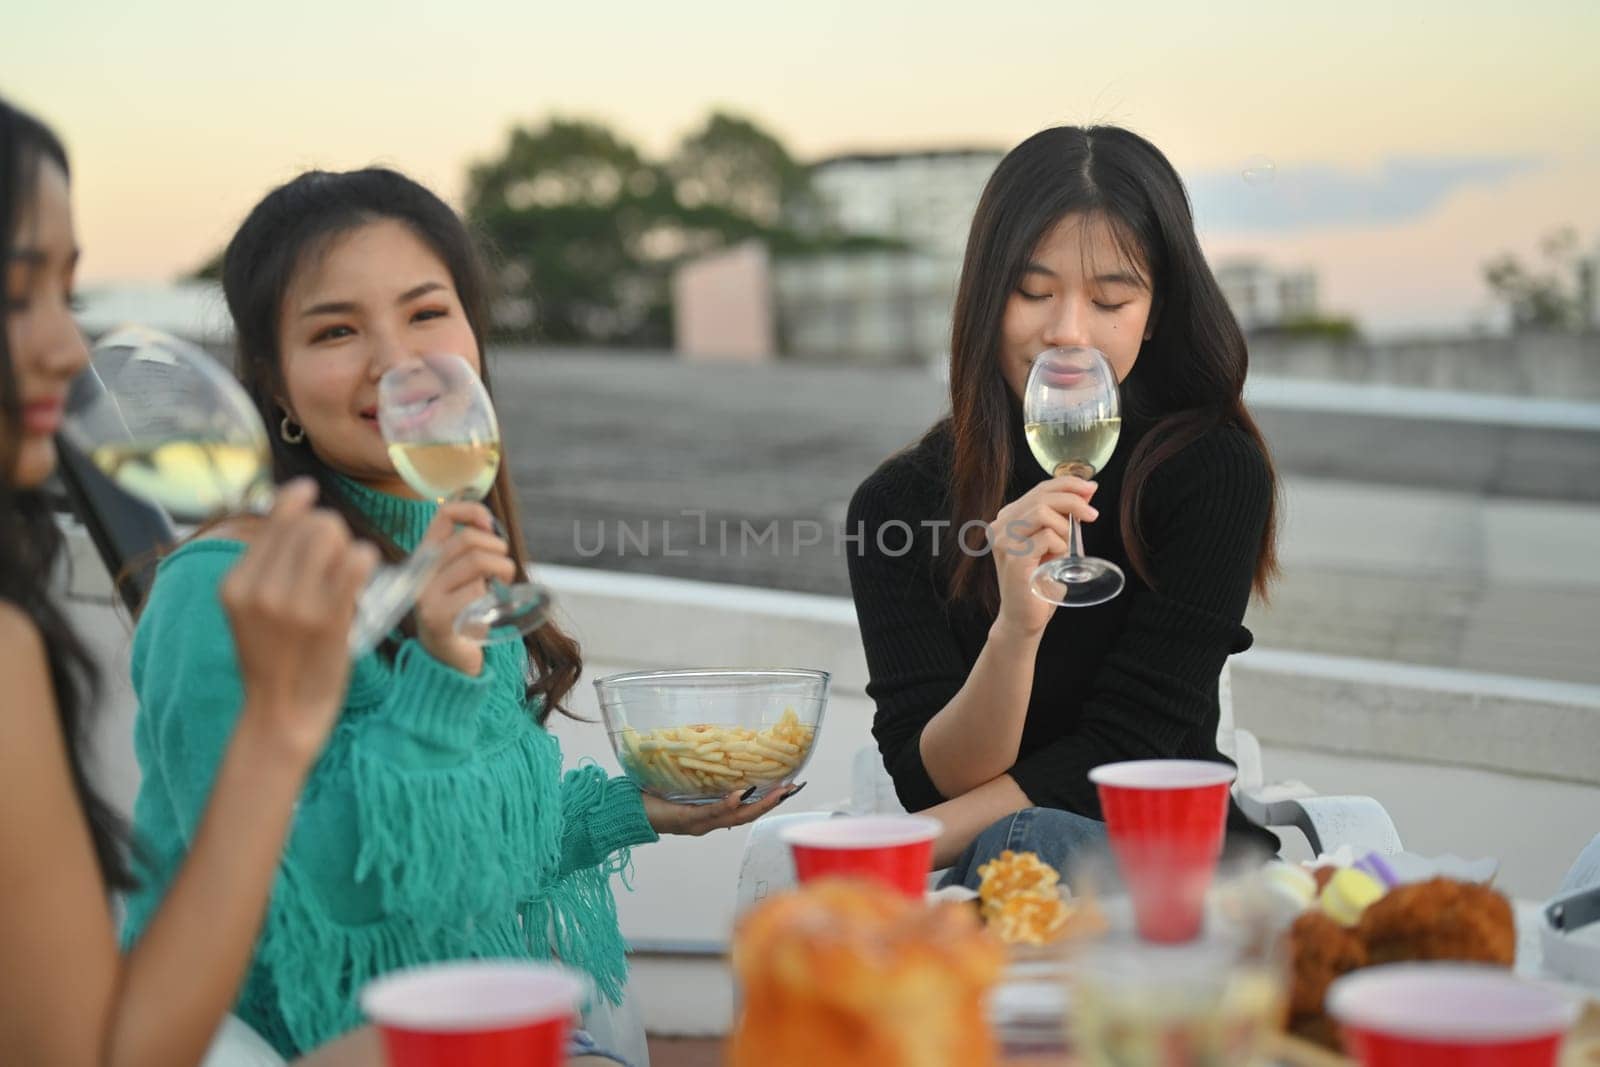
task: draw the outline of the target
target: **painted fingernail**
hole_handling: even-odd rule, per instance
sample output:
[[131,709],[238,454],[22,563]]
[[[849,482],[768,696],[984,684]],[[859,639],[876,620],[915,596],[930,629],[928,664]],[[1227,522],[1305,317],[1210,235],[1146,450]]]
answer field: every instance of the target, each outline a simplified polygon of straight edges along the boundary
[[740,794],[739,799],[741,803],[748,801],[756,792],[759,787],[757,786],[751,786],[742,793]]
[[784,800],[786,801],[799,793],[808,783],[802,782],[792,787],[785,795]]

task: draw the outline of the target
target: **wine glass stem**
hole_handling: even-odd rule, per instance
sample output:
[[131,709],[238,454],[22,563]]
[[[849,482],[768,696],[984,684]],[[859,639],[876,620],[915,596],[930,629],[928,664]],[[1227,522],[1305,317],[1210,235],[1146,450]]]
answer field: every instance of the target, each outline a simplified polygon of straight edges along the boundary
[[1074,515],[1069,515],[1069,549],[1066,560],[1074,562],[1083,558],[1083,551],[1081,530],[1078,518]]

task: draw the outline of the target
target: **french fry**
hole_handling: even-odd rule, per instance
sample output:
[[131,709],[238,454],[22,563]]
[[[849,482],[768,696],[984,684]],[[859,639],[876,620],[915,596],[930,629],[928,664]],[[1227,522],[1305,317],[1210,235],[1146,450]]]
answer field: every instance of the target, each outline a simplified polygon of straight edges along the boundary
[[678,760],[679,765],[698,771],[706,775],[713,775],[719,777],[737,778],[743,776],[741,772],[717,763],[708,762],[685,755]]
[[647,751],[692,752],[696,746],[691,742],[672,739],[661,739],[645,738],[639,742],[640,749]]
[[791,775],[815,742],[815,728],[801,722],[793,709],[786,709],[778,720],[758,730],[705,723],[640,732],[630,727],[622,731],[618,741],[618,755],[626,771],[642,786],[670,794],[691,795],[719,795],[753,786],[771,785]]
[[767,746],[766,742],[754,742],[754,751],[762,757],[791,767],[796,764],[797,758],[779,749]]

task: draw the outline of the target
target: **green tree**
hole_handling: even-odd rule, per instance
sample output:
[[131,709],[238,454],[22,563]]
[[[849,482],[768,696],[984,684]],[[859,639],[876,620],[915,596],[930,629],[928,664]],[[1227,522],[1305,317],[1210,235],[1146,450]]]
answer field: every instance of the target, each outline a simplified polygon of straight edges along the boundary
[[712,209],[725,213],[732,224],[767,229],[807,225],[814,201],[808,169],[793,159],[779,140],[749,120],[719,111],[713,113],[702,127],[684,138],[667,164],[679,205],[687,210]]
[[513,128],[501,157],[471,168],[465,206],[467,217],[490,241],[500,262],[496,277],[495,323],[500,334],[561,342],[590,341],[629,344],[664,344],[670,334],[664,277],[650,266],[651,234],[674,215],[673,196],[663,171],[617,135],[597,123],[556,118],[536,129]]
[[777,254],[795,254],[904,248],[903,242],[874,235],[845,235],[825,229],[809,166],[798,162],[775,136],[748,119],[720,111],[713,113],[702,126],[685,136],[665,165],[677,202],[685,255],[753,238],[763,241]]
[[1546,234],[1539,245],[1543,269],[1526,266],[1512,254],[1502,254],[1483,266],[1484,279],[1493,294],[1510,308],[1513,330],[1574,331],[1585,326],[1584,264],[1579,261],[1577,231],[1570,226]]
[[222,277],[222,269],[225,249],[218,249],[204,263],[182,276],[180,280],[193,281],[205,281],[220,282]]

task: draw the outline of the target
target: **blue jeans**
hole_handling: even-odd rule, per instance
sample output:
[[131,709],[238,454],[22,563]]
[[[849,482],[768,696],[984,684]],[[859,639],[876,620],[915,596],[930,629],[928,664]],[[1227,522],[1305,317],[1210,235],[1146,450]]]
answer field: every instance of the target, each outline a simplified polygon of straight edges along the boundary
[[600,1048],[595,1043],[594,1039],[585,1030],[577,1029],[570,1034],[567,1054],[570,1059],[580,1056],[596,1056],[611,1059],[624,1067],[629,1067],[625,1060],[616,1054]]
[[1104,851],[1108,845],[1104,822],[1066,811],[1049,808],[1029,807],[998,820],[982,831],[940,881],[940,888],[961,884],[976,891],[981,881],[977,869],[1007,850],[1036,853],[1041,860],[1060,871],[1067,871],[1073,856],[1088,851]]

